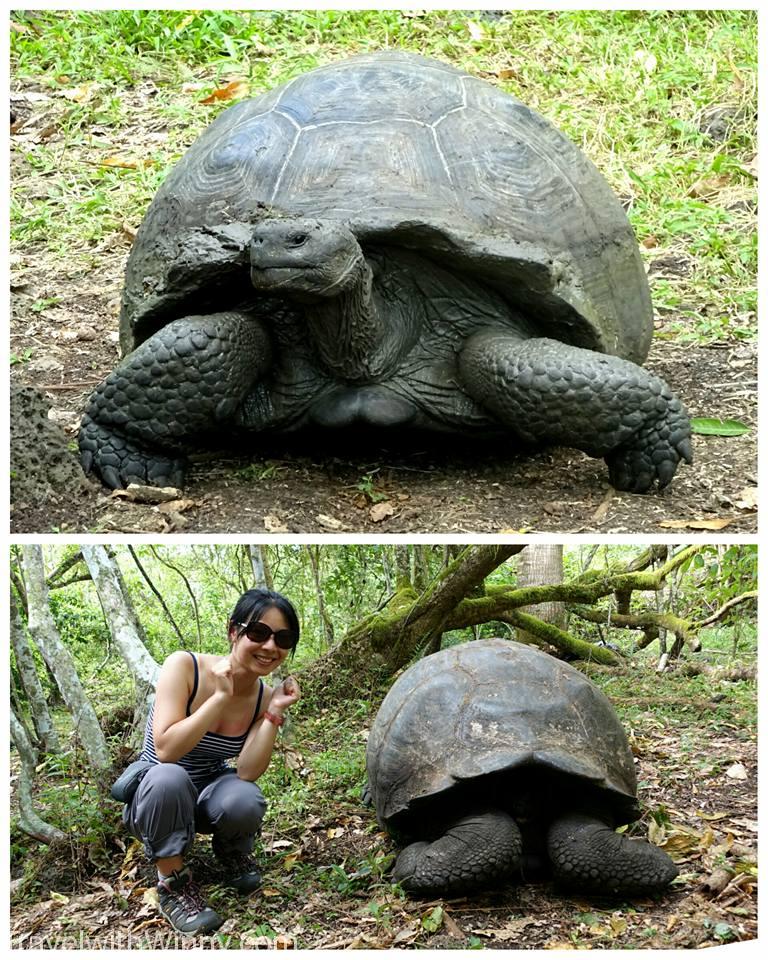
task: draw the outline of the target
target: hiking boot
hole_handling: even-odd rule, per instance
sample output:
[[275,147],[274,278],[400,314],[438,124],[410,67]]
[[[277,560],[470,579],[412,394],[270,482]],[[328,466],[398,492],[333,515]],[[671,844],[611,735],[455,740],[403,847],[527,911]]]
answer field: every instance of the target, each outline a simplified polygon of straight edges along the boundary
[[170,877],[158,880],[157,886],[160,911],[176,931],[186,935],[202,934],[214,931],[221,926],[223,919],[204,902],[202,892],[197,884],[193,882],[188,868],[184,868],[180,871],[174,871]]
[[236,851],[228,852],[221,851],[214,842],[212,845],[214,854],[221,866],[223,874],[222,881],[225,885],[233,888],[242,893],[250,893],[260,887],[262,882],[262,876],[254,857],[249,854]]

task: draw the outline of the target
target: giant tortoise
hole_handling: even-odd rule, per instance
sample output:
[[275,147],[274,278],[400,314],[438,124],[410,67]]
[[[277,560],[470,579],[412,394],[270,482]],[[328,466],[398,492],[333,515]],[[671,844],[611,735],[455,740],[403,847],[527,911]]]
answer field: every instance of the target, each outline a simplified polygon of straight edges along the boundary
[[512,96],[447,64],[398,51],[383,51],[325,65],[224,111],[187,151],[156,194],[137,235],[127,266],[120,321],[124,359],[90,397],[79,434],[83,466],[114,488],[133,480],[158,484],[182,482],[186,453],[204,441],[248,433],[283,434],[305,428],[410,428],[489,437],[489,444],[560,443],[605,458],[614,487],[637,492],[668,485],[681,459],[691,461],[689,422],[684,407],[663,381],[641,369],[651,340],[652,306],[638,247],[620,203],[591,162],[562,133]]
[[634,762],[627,740],[609,699],[578,670],[533,647],[494,638],[457,645],[420,660],[397,679],[381,705],[370,732],[367,749],[368,791],[380,823],[405,845],[395,864],[394,875],[404,888],[417,894],[459,894],[520,879],[541,879],[550,874],[563,886],[599,895],[630,896],[662,890],[678,873],[670,857],[655,845],[614,832],[616,828],[639,818]]

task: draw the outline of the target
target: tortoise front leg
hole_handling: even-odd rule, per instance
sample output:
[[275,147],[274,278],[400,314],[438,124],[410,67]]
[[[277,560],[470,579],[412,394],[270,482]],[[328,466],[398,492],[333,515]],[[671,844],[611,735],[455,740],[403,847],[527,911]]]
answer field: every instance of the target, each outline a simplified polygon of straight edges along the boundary
[[549,829],[547,841],[555,878],[565,886],[601,895],[637,896],[659,891],[672,882],[678,874],[677,867],[664,851],[646,841],[631,839],[617,833],[601,820],[587,815],[573,814],[554,821]]
[[502,882],[519,869],[522,849],[522,841],[519,828],[513,819],[500,810],[487,810],[469,814],[452,823],[440,837],[432,843],[422,842],[411,844],[402,851],[395,864],[393,875],[406,891],[420,894],[438,894],[463,893]]
[[681,459],[691,463],[690,424],[685,408],[664,382],[630,361],[543,338],[524,340],[506,332],[484,331],[470,338],[458,359],[463,388],[526,441],[560,443],[605,459],[614,488],[642,494],[657,484],[660,490],[669,484]]
[[177,486],[182,483],[186,462],[184,452],[197,436],[205,434],[231,420],[241,401],[269,366],[271,358],[270,340],[260,321],[240,312],[224,312],[202,316],[188,316],[168,324],[128,355],[91,396],[82,421],[79,438],[82,465],[86,473],[93,472],[112,489],[134,482]]

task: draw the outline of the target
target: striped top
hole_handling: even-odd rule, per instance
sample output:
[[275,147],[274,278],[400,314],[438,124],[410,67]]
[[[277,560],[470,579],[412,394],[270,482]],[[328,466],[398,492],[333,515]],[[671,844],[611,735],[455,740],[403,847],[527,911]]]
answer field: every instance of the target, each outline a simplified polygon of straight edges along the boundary
[[[199,743],[175,762],[186,770],[195,786],[201,786],[211,777],[229,768],[225,761],[239,755],[252,726],[259,714],[264,688],[263,682],[260,678],[256,708],[249,728],[241,736],[231,736],[209,732],[205,733]],[[154,702],[150,710],[145,730],[144,744],[139,759],[159,763],[155,750],[153,732]],[[186,716],[190,716],[190,709],[198,689],[199,677],[198,663],[195,655],[188,651],[192,657],[194,665],[194,682],[192,691],[187,703]]]

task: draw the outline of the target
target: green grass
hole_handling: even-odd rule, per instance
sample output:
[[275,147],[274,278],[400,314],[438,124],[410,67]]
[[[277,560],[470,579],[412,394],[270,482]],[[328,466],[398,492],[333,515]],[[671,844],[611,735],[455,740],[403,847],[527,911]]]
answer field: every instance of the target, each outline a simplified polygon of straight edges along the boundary
[[[662,334],[705,341],[751,337],[756,335],[755,129],[756,125],[756,13],[752,11],[514,11],[495,21],[475,20],[460,12],[344,11],[239,12],[218,11],[35,11],[15,14],[18,29],[10,36],[14,82],[50,93],[57,131],[48,141],[18,144],[12,219],[13,242],[23,251],[42,250],[85,270],[99,266],[98,246],[128,223],[135,226],[164,175],[198,133],[227,104],[201,105],[206,93],[237,77],[245,80],[252,95],[328,60],[393,45],[445,59],[508,90],[553,121],[588,153],[624,201],[647,260],[675,261],[680,269],[652,271],[651,282]],[[713,109],[724,109],[732,120],[724,138],[716,143],[701,131],[703,118]],[[103,160],[113,155],[136,164],[132,169],[103,166]]]

